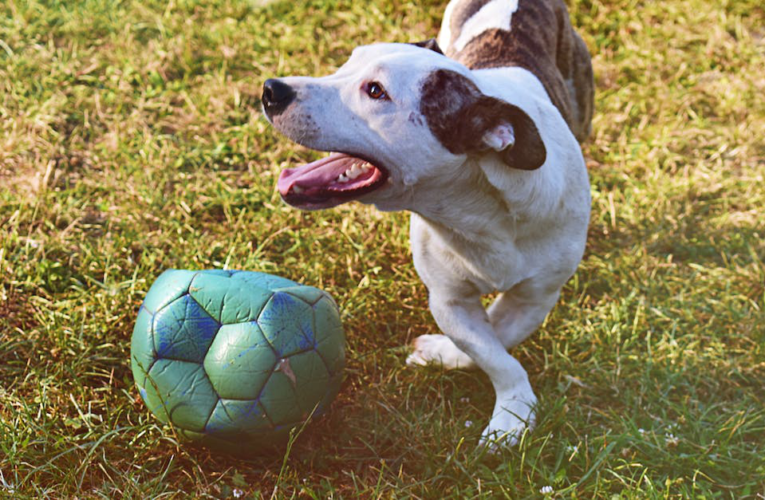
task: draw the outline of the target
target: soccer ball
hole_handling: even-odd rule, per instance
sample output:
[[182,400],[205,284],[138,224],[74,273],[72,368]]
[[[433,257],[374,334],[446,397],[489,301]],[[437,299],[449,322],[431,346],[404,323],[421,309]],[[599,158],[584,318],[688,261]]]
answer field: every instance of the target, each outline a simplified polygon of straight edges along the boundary
[[326,292],[276,276],[257,272],[217,270],[196,271],[168,270],[163,273],[151,287],[139,311],[131,342],[132,371],[141,396],[149,410],[188,439],[221,451],[242,454],[255,454],[286,441],[290,431],[311,416],[316,417],[324,413],[339,389],[344,365],[344,335],[336,304]]

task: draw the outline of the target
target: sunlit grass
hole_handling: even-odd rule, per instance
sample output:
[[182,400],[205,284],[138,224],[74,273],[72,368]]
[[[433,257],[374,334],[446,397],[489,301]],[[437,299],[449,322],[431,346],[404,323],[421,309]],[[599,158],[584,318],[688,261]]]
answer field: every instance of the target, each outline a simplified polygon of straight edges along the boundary
[[[276,136],[259,112],[260,85],[267,77],[289,74],[326,74],[343,63],[355,45],[377,41],[415,41],[436,35],[444,5],[440,2],[314,0],[307,2],[211,1],[146,2],[81,0],[75,2],[10,0],[0,8],[0,496],[69,497],[231,496],[236,489],[253,496],[429,498],[538,497],[546,485],[561,497],[697,497],[754,498],[765,493],[765,148],[765,11],[758,0],[704,2],[700,0],[570,2],[573,20],[593,53],[597,90],[593,137],[584,145],[593,187],[592,225],[586,258],[542,329],[514,352],[527,368],[541,402],[538,427],[515,449],[487,457],[475,448],[493,405],[491,385],[481,373],[407,369],[403,364],[409,340],[436,329],[409,255],[407,215],[386,214],[355,204],[316,214],[286,208],[274,190],[279,169],[313,155]],[[188,448],[147,414],[134,389],[128,361],[129,340],[138,306],[153,280],[166,268],[225,268],[274,272],[327,290],[341,303],[348,339],[348,369],[343,389],[329,417],[305,430],[282,470],[282,456],[243,462]]]

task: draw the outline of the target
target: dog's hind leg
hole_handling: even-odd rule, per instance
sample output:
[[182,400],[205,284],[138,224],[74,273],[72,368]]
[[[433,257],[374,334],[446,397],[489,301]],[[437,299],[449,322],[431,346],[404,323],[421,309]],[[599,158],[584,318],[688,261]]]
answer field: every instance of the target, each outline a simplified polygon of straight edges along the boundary
[[488,309],[489,319],[498,337],[506,349],[510,349],[518,345],[531,335],[542,323],[549,312],[555,305],[560,295],[560,289],[546,293],[535,293],[524,283],[511,290],[500,294]]

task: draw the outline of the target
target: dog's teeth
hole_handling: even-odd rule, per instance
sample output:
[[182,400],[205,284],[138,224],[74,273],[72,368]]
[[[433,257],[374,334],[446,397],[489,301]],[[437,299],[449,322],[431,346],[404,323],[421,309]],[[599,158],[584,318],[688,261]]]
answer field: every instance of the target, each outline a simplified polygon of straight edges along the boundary
[[304,189],[299,186],[295,185],[294,187],[293,185],[293,192],[296,194],[300,194],[304,192]]
[[365,172],[365,171],[360,165],[356,164],[354,164],[351,168],[346,171],[345,173],[349,178],[354,179],[356,178]]
[[372,167],[370,164],[365,162],[364,164],[354,164],[336,179],[337,182],[342,183],[346,183],[351,181],[355,179],[361,175],[369,171]]

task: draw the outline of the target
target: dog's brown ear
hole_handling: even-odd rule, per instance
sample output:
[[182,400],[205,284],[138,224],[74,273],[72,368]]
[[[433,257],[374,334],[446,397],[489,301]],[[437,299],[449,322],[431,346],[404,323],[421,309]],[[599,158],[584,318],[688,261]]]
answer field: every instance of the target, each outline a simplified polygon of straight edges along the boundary
[[410,43],[413,45],[430,50],[442,55],[444,54],[438,44],[435,38],[431,38],[420,42]]
[[[474,118],[466,121],[479,124],[474,136],[481,134],[477,149],[492,149],[498,152],[503,161],[510,167],[524,170],[534,170],[541,167],[546,159],[546,149],[536,126],[532,119],[520,108],[495,98],[483,97],[479,103],[465,111],[470,115],[478,114],[483,117],[479,119]],[[473,148],[477,147],[474,142]]]
[[518,107],[496,98],[484,95],[470,79],[453,71],[437,70],[426,79],[422,87],[421,110],[432,132],[445,148],[454,154],[473,154],[490,149],[495,150],[506,164],[514,169],[534,170],[542,166],[546,159],[546,149],[538,130],[532,119]]

